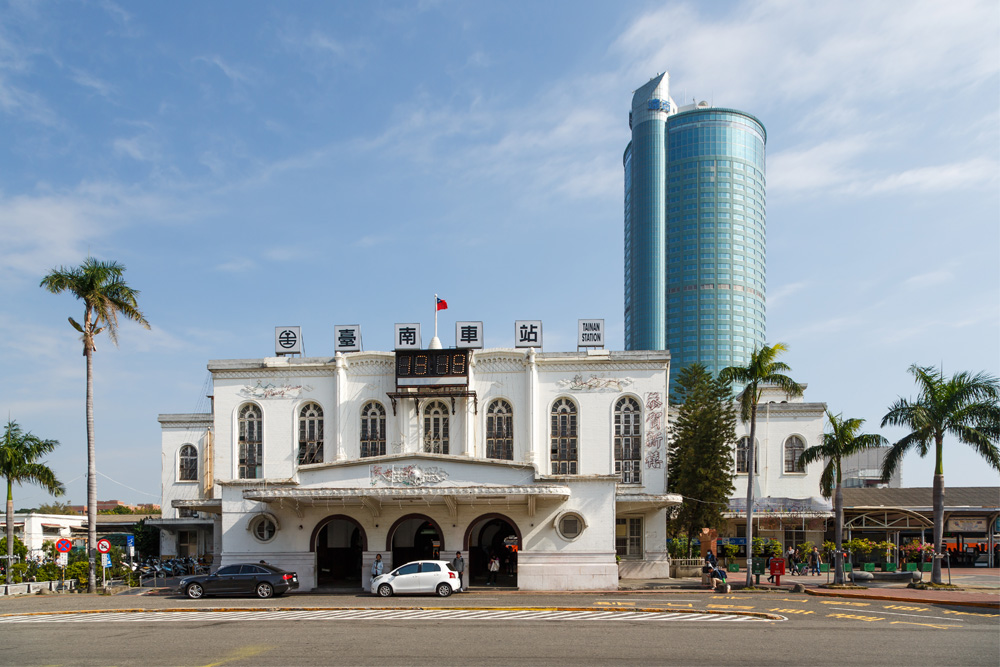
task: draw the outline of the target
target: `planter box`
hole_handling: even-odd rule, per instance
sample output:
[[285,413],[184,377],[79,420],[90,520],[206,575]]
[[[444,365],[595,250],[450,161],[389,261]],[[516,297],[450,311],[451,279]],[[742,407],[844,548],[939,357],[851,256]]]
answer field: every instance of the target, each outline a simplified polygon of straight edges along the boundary
[[933,567],[933,563],[929,562],[928,562],[920,564],[922,565],[921,570],[923,572],[932,572]]
[[863,570],[866,572],[874,572],[875,570],[875,564],[873,563],[864,563],[863,566]]
[[893,563],[885,563],[883,569],[884,572],[896,572],[897,570],[897,564]]
[[845,561],[843,564],[843,568],[844,572],[851,572],[853,568],[853,566],[851,562]]
[[830,565],[827,563],[821,563],[819,567],[821,573],[828,573],[830,570]]
[[727,567],[727,571],[732,573],[736,573],[740,571],[739,565],[736,563],[730,563]]
[[918,564],[916,563],[907,563],[906,566],[906,571],[909,572],[914,572],[918,570]]

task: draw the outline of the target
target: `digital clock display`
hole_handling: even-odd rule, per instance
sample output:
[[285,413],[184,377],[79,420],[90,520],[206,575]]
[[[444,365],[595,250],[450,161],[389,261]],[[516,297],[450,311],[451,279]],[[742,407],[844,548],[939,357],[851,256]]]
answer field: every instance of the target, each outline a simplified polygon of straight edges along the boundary
[[396,372],[397,386],[451,386],[468,384],[468,372],[469,350],[414,350],[414,351],[396,351]]

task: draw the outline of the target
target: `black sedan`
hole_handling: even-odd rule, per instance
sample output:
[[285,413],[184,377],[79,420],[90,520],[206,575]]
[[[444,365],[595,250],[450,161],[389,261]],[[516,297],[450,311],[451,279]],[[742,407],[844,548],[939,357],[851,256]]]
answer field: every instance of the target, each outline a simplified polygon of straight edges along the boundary
[[258,564],[232,564],[221,567],[214,574],[183,577],[179,583],[178,592],[192,599],[198,599],[208,595],[255,595],[261,598],[268,598],[281,595],[299,586],[296,572],[289,572],[265,563]]

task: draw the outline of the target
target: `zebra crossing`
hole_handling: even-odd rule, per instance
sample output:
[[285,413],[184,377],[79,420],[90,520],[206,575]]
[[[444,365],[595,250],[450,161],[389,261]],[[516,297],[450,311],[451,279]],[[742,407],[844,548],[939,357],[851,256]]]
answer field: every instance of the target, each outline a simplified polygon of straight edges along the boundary
[[286,610],[238,611],[234,610],[214,611],[153,611],[49,614],[0,616],[0,624],[39,623],[120,623],[179,622],[185,623],[222,622],[344,621],[476,621],[499,622],[584,622],[651,623],[674,622],[698,623],[707,622],[774,622],[774,619],[746,615],[666,612],[527,610],[505,609],[297,609]]

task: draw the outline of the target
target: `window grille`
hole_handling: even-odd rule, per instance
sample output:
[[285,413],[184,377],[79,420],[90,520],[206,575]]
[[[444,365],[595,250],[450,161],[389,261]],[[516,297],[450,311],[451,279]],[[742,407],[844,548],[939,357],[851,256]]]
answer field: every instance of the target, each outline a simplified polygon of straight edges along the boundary
[[787,473],[805,473],[805,467],[800,463],[799,458],[805,450],[805,443],[799,436],[790,436],[785,443],[784,470]]
[[363,407],[361,415],[361,432],[360,453],[361,457],[381,456],[386,454],[386,441],[385,430],[386,414],[385,409],[380,403],[373,401],[368,403]]
[[641,484],[642,429],[642,416],[639,403],[631,397],[623,397],[616,404],[614,414],[614,442],[615,474],[620,475],[622,484]]
[[552,474],[577,474],[578,468],[578,446],[577,407],[569,398],[563,398],[556,401],[552,408],[551,415],[551,468]]
[[487,410],[486,429],[486,457],[492,459],[513,460],[513,430],[512,407],[507,401],[499,399],[492,402]]
[[298,464],[323,463],[324,425],[323,410],[317,403],[308,403],[301,408],[299,416],[299,435]]
[[198,478],[198,469],[197,450],[193,445],[187,444],[180,449],[179,458],[179,473],[178,477],[180,481],[196,481]]
[[262,415],[259,407],[254,404],[245,404],[239,412],[239,426],[238,430],[239,438],[239,451],[238,455],[239,465],[238,478],[243,479],[254,479],[262,477]]
[[643,558],[642,542],[643,538],[643,522],[642,517],[616,518],[616,554],[622,558]]
[[[748,473],[748,464],[747,459],[748,455],[749,441],[749,437],[743,437],[738,441],[736,451],[736,462],[737,468],[736,472],[744,474]],[[759,447],[754,447],[754,474],[759,474]]]
[[433,401],[424,408],[424,451],[428,453],[449,454],[449,414],[446,405],[439,401]]

